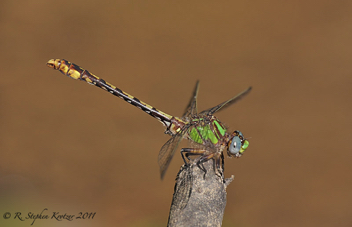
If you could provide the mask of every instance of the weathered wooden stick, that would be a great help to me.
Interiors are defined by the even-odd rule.
[[[221,226],[226,203],[226,188],[233,179],[234,177],[224,180],[224,178],[215,174],[213,160],[210,160],[203,164],[207,172],[204,180],[204,172],[195,164],[183,165],[177,176],[172,203],[171,205],[168,223],[168,227],[183,226]]]

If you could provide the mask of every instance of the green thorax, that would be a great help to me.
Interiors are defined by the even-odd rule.
[[[217,144],[221,138],[225,135],[226,131],[225,127],[214,117],[213,116],[209,119],[205,119],[208,117],[202,118],[198,118],[192,119],[192,125],[189,131],[189,136],[191,140],[199,144],[203,144],[207,141],[209,141],[213,144]]]

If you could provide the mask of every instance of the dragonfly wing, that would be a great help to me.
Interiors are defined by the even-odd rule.
[[[197,98],[199,87],[199,79],[196,83],[193,94],[190,101],[189,102],[188,106],[186,108],[185,113],[184,111],[183,117],[188,117],[188,116],[197,114]]]
[[[222,109],[231,105],[238,101],[250,92],[252,88],[250,87],[244,91],[240,93],[234,97],[216,106],[203,111],[199,114],[213,114],[221,109]]]
[[[184,135],[188,128],[187,125],[182,131],[176,134],[172,137],[164,144],[159,153],[158,158],[158,163],[160,167],[160,170],[161,178],[162,180],[168,167],[174,155],[175,151],[176,150]]]

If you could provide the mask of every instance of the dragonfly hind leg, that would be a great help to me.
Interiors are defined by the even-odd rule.
[[[188,165],[190,160],[189,156],[197,155],[201,155],[201,156],[196,162],[197,165],[199,169],[201,169],[204,173],[203,179],[204,178],[205,180],[205,176],[207,172],[203,164],[204,163],[209,160],[212,159],[214,160],[214,168],[215,174],[219,176],[219,177],[223,177],[222,176],[220,168],[220,163],[222,159],[222,168],[224,167],[223,164],[223,155],[217,155],[217,153],[212,153],[205,155],[205,154],[207,150],[203,149],[189,148],[182,148],[181,151],[181,155],[183,160],[186,165]],[[188,160],[186,162],[185,156]]]

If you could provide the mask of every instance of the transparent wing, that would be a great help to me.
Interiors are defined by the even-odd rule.
[[[160,170],[161,178],[162,180],[168,167],[174,155],[175,151],[177,148],[183,137],[189,126],[185,126],[183,130],[172,137],[164,144],[159,153],[158,158],[158,163],[160,167]]]
[[[240,93],[234,97],[216,106],[203,111],[199,114],[207,114],[211,115],[220,110],[221,109],[225,108],[233,104],[238,101],[250,92],[252,88],[250,87],[244,91]]]
[[[199,79],[196,83],[193,94],[190,101],[189,102],[188,106],[187,106],[185,111],[183,115],[183,117],[187,117],[189,116],[196,115],[197,113],[197,98],[199,87]]]

